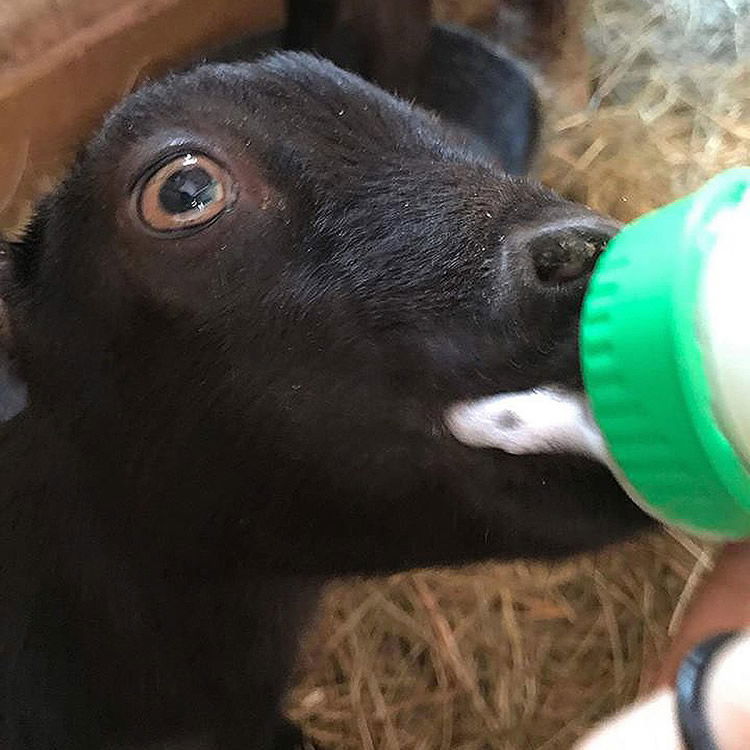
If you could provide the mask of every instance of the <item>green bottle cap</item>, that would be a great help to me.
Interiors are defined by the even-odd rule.
[[[621,482],[647,511],[664,521],[710,538],[750,539],[750,168],[737,168],[719,175],[694,194],[647,215],[625,227],[609,245],[597,264],[584,304],[581,327],[581,355],[586,392]]]

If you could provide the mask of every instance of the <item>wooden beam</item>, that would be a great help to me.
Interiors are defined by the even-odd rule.
[[[262,33],[280,27],[284,21],[284,0],[128,0],[92,23],[62,38],[42,54],[27,58],[18,65],[4,66],[0,71],[0,227],[15,227],[25,218],[30,203],[65,169],[75,151],[101,120],[106,111],[140,82],[218,45],[252,33]]]

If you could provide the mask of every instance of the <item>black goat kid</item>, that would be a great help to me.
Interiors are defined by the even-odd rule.
[[[300,54],[281,54],[253,64],[207,66],[145,87],[115,109],[66,180],[40,207],[22,241],[2,243],[0,273],[5,310],[0,368],[0,654],[3,750],[85,750],[158,746],[245,750],[298,747],[298,734],[279,719],[278,707],[294,661],[298,635],[325,577],[494,558],[551,558],[595,547],[632,533],[647,522],[603,468],[584,457],[514,455],[464,446],[445,429],[445,410],[467,399],[549,383],[578,386],[577,317],[593,253],[615,230],[612,224],[528,181],[509,177],[429,115],[320,60]],[[519,132],[533,131],[523,120],[506,136],[511,150]]]

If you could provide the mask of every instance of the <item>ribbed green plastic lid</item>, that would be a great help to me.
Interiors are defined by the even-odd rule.
[[[748,431],[744,419],[750,399],[746,375],[750,361],[729,363],[733,374],[725,382],[741,384],[729,396],[721,387],[722,359],[714,356],[711,337],[716,337],[715,322],[702,306],[705,300],[716,299],[716,281],[710,296],[705,289],[712,257],[727,247],[750,268],[750,168],[737,168],[719,175],[694,194],[647,215],[625,227],[609,245],[597,264],[584,304],[581,329],[581,352],[585,386],[594,414],[623,481],[647,510],[666,522],[706,536],[728,539],[750,538],[750,469],[747,457],[750,446],[741,444]],[[733,331],[722,331],[722,345],[743,336],[739,353],[749,351],[744,343],[750,335],[750,278],[743,278],[731,286],[734,302],[724,306],[730,315],[736,305],[736,324]],[[741,281],[747,284],[747,295],[738,296]],[[740,212],[745,220],[732,223],[731,217]],[[743,409],[732,408],[741,401]]]

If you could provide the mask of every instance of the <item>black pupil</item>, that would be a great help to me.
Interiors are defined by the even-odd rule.
[[[199,166],[189,166],[172,173],[165,181],[159,191],[159,201],[165,212],[175,215],[202,209],[209,205],[217,199],[219,190],[219,183],[205,170]]]

